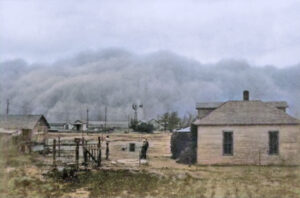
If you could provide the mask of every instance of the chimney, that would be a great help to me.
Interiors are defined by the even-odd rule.
[[[244,90],[243,93],[243,100],[245,101],[249,101],[249,91],[248,90]]]

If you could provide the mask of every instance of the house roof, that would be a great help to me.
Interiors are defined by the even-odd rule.
[[[290,116],[282,110],[278,109],[278,105],[287,106],[286,102],[264,102],[257,100],[252,100],[250,101],[229,101],[224,103],[214,110],[209,114],[203,118],[195,121],[194,124],[199,125],[252,125],[285,124],[300,124],[300,121]]]
[[[270,101],[266,102],[263,102],[268,104],[270,105],[278,108],[287,108],[288,106],[287,102],[283,101]]]
[[[223,104],[225,103],[223,102],[200,102],[202,103],[197,103],[196,105],[196,109],[215,109],[222,105]],[[287,108],[288,106],[287,102],[285,101],[268,101],[263,103],[266,103],[275,107],[280,108]]]
[[[216,108],[223,104],[225,102],[204,102],[200,103],[197,103],[196,106],[197,109],[201,108],[202,109],[209,109]]]
[[[76,122],[75,120],[73,124],[86,124],[87,122],[83,120],[76,120]]]
[[[9,129],[33,129],[36,125],[41,119],[44,119],[48,127],[50,127],[50,126],[47,121],[43,115],[0,115],[0,128]]]

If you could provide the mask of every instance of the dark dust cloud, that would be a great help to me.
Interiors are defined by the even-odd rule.
[[[156,118],[160,114],[169,111],[176,111],[182,116],[190,112],[195,113],[195,102],[234,100],[240,100],[244,89],[249,89],[251,99],[272,100],[286,100],[289,104],[289,112],[293,115],[300,117],[300,77],[300,65],[280,69],[272,66],[259,67],[249,65],[246,61],[230,60],[225,60],[212,64],[202,64],[196,61],[168,52],[164,51],[143,55],[139,55],[120,49],[108,49],[100,51],[91,51],[82,53],[72,58],[58,61],[52,64],[43,64],[39,63],[29,64],[21,59],[6,61],[0,63],[1,114],[6,112],[6,100],[10,98],[10,114],[24,113],[31,114],[44,114],[51,121],[62,121],[78,119],[85,119],[87,107],[90,112],[90,119],[96,120],[103,119],[104,107],[108,106],[108,120],[126,120],[134,114],[131,108],[132,103],[143,104],[144,108],[144,119]]]

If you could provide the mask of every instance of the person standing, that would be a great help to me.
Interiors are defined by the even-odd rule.
[[[110,140],[108,134],[105,139],[106,141],[106,160],[110,159],[109,158],[109,146]]]
[[[143,141],[143,146],[142,144],[140,159],[146,159],[147,157],[147,152],[149,145],[149,143],[147,139],[145,138]]]

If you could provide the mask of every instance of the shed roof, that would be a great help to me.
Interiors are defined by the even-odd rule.
[[[9,129],[33,129],[41,119],[45,119],[44,120],[49,128],[50,126],[47,121],[43,115],[0,115],[0,128]]]
[[[179,129],[174,132],[177,132],[182,133],[186,133],[191,132],[191,131],[190,127],[186,127],[186,128]]]
[[[81,124],[86,124],[87,122],[83,120],[76,120],[76,122],[75,120],[73,124],[75,125],[78,124],[76,125]]]
[[[250,101],[229,101],[224,103],[205,117],[201,119],[196,120],[193,124],[200,125],[251,125],[284,124],[300,124],[300,121],[292,117],[283,111],[278,109],[278,105],[288,105],[284,102],[278,102],[280,103],[272,102],[264,102],[257,100],[252,100]]]

